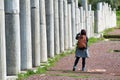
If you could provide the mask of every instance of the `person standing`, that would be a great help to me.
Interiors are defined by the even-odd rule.
[[[82,71],[85,71],[85,63],[86,63],[86,58],[89,57],[89,53],[88,53],[88,44],[87,43],[88,43],[88,37],[86,36],[86,31],[84,29],[81,30],[81,32],[76,35],[76,40],[79,40],[80,39],[80,36],[85,36],[86,39],[84,39],[85,41],[84,41],[85,42],[85,47],[81,48],[79,47],[79,44],[77,43],[76,51],[75,51],[75,57],[76,57],[75,61],[74,60],[73,71],[75,71],[76,70],[76,67],[80,58],[82,58]],[[79,42],[79,41],[78,41]],[[80,44],[81,45],[81,44]]]

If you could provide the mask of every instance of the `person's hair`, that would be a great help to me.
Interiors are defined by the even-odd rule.
[[[81,35],[86,35],[86,30],[82,29],[81,31]]]

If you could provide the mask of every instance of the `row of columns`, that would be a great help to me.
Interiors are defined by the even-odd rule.
[[[111,28],[116,26],[116,13],[115,8],[113,11],[111,7],[108,3],[103,2],[99,2],[97,5],[97,9],[96,14],[97,12],[96,17],[96,32],[98,32],[98,33],[103,31],[104,30],[108,28]]]
[[[78,7],[78,0],[54,0],[56,1],[50,0],[1,0],[0,7],[0,19],[1,17],[0,24],[0,74],[0,78],[2,78],[2,80],[6,80],[6,76],[9,75],[14,75],[19,74],[21,70],[25,70],[30,69],[34,67],[40,66],[40,63],[47,62],[48,58],[52,58],[57,54],[59,54],[64,51],[70,49],[72,49],[76,43],[75,37],[78,32],[82,29],[86,29],[88,37],[93,37],[94,35],[94,11],[92,11],[91,6],[92,5],[87,5],[87,0],[82,0],[83,5],[82,7]],[[5,3],[5,7],[4,9],[4,5]],[[114,15],[115,17],[115,12]]]

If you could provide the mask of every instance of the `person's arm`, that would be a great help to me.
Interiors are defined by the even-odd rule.
[[[77,34],[75,39],[78,40],[78,35],[80,35],[80,33]]]

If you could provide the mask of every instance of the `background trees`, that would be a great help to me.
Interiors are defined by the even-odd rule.
[[[120,10],[120,0],[88,0],[88,4],[92,4],[92,9],[95,10],[96,10],[96,4],[99,2],[105,2],[111,5],[113,9],[114,8],[117,8],[115,9]],[[81,0],[78,0],[78,5],[81,6]]]

